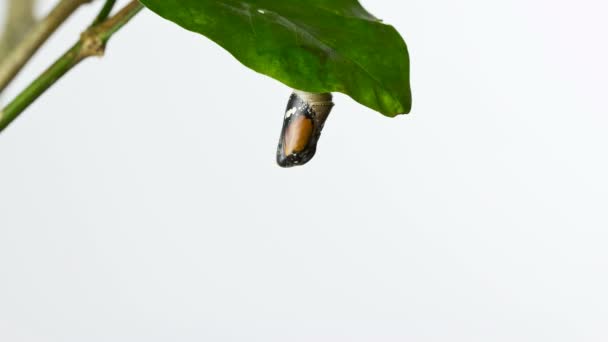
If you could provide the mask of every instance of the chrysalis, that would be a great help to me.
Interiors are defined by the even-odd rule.
[[[334,105],[332,101],[332,97],[331,93],[310,93],[294,90],[290,98],[287,106],[282,130],[277,150],[277,163],[282,167],[291,167],[305,164],[312,159],[316,151],[317,143],[319,139],[325,122]]]

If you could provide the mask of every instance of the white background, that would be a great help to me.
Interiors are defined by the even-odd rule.
[[[363,2],[371,12],[395,25],[408,42],[412,57],[413,113],[394,119],[385,118],[342,95],[336,96],[337,107],[328,121],[315,159],[306,167],[284,170],[274,164],[275,151],[289,88],[245,68],[215,44],[145,11],[114,37],[103,60],[87,60],[41,98],[0,137],[0,341],[113,341],[416,341],[519,341],[608,341],[608,100],[607,2],[603,1],[368,0]],[[80,11],[36,58],[2,100],[8,100],[72,43],[97,10],[99,3]],[[46,11],[53,2],[46,0],[39,10]]]

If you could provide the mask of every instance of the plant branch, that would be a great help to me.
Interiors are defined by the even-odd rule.
[[[35,21],[34,14],[34,10],[35,0],[9,0],[6,10],[6,14],[4,24],[4,28],[0,42],[0,61],[2,61],[8,54],[22,39]]]
[[[37,51],[67,18],[68,18],[82,5],[93,0],[61,0],[49,14],[32,28],[25,37],[11,52],[7,57],[1,60],[0,65],[0,92],[2,92]]]
[[[142,9],[143,5],[137,0],[133,0],[112,17],[101,23],[91,27],[84,32],[76,44],[75,44],[41,75],[35,80],[10,103],[0,112],[0,133],[30,105],[47,90],[69,71],[86,58],[94,56],[103,56],[106,45],[110,38]]]
[[[93,26],[100,24],[108,18],[112,10],[116,3],[116,0],[106,0],[106,1],[103,7],[94,21],[92,25]]]

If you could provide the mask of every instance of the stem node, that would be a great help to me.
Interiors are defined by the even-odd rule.
[[[86,31],[81,34],[81,38],[82,46],[80,50],[79,58],[82,59],[95,56],[100,57],[104,57],[106,44],[99,33],[95,29],[91,29]]]

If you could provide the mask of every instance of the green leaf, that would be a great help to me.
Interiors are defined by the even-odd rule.
[[[140,0],[143,4],[156,13],[188,30],[203,34],[227,50],[247,67],[276,79],[293,88],[311,92],[342,92],[364,105],[389,116],[408,113],[411,107],[411,93],[409,83],[409,57],[405,43],[397,31],[391,26],[384,24],[370,14],[355,0]]]

